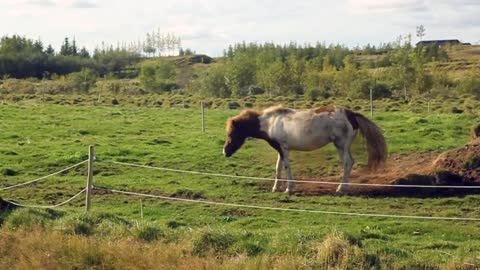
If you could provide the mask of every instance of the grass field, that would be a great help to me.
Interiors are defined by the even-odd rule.
[[[22,210],[1,213],[0,244],[18,238],[9,248],[0,247],[0,256],[15,257],[14,250],[35,253],[41,261],[48,262],[44,254],[21,245],[23,239],[29,239],[37,245],[42,245],[38,231],[47,231],[44,241],[59,241],[72,250],[70,255],[62,255],[65,260],[76,261],[75,256],[80,256],[79,267],[106,268],[123,268],[110,261],[115,248],[125,257],[129,246],[135,247],[133,253],[160,254],[174,267],[184,267],[177,261],[182,253],[195,268],[264,268],[274,264],[278,268],[322,268],[425,269],[467,267],[479,267],[480,237],[479,222],[464,221],[443,221],[341,216],[310,213],[300,213],[206,205],[107,193],[97,191],[93,196],[93,215],[83,215],[84,198],[78,199],[58,212]],[[232,203],[288,208],[365,213],[459,217],[480,217],[480,195],[435,198],[342,196],[338,195],[311,196],[300,194],[291,196],[270,192],[272,183],[268,182],[186,174],[127,167],[111,163],[117,161],[196,171],[266,177],[273,177],[276,154],[265,142],[249,140],[234,157],[227,159],[222,156],[225,120],[239,111],[210,109],[206,111],[206,133],[201,132],[200,110],[194,109],[174,109],[164,108],[42,105],[23,105],[10,104],[0,106],[0,187],[30,180],[50,173],[86,159],[89,144],[95,145],[96,154],[94,186],[168,196]],[[468,128],[479,121],[478,116],[467,114],[436,114],[401,112],[377,112],[372,119],[385,130],[390,153],[410,153],[420,151],[440,151],[463,145],[469,140]],[[86,165],[62,175],[49,178],[31,186],[0,192],[2,198],[30,204],[54,204],[67,199],[85,186]],[[333,147],[329,146],[316,152],[292,154],[294,174],[318,179],[339,172],[338,158]],[[76,250],[80,245],[97,246],[97,256]],[[354,146],[355,158],[361,164],[365,159],[363,146]],[[36,267],[30,259],[22,257],[25,262],[17,268]],[[50,267],[39,264],[39,268],[62,269],[59,260]],[[13,261],[1,260],[0,268],[13,266]],[[45,243],[45,249],[52,252],[57,248]],[[149,258],[149,263],[157,263],[159,259]],[[116,246],[111,252],[103,246]],[[166,254],[159,249],[171,249]]]

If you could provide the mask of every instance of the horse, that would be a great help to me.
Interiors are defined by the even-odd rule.
[[[279,153],[276,165],[276,174],[272,192],[280,191],[278,183],[282,173],[283,166],[287,173],[287,183],[286,193],[293,194],[294,184],[290,163],[288,156],[290,150],[305,151],[311,151],[322,147],[332,142],[336,148],[343,166],[343,175],[336,191],[340,193],[347,191],[348,181],[354,162],[350,149],[353,141],[359,131],[366,139],[368,158],[367,168],[373,169],[384,163],[387,157],[387,148],[383,132],[377,125],[362,114],[340,106],[329,105],[313,109],[297,110],[285,108],[280,105],[267,108],[261,112],[250,110],[244,110],[239,114],[228,119],[226,125],[226,139],[223,149],[224,157],[230,157],[243,145],[246,139],[250,137],[264,140]]]

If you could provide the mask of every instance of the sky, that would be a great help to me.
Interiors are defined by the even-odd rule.
[[[458,39],[463,42],[480,43],[480,0],[238,0],[234,1],[226,0],[128,0],[0,0],[0,36],[17,34],[35,39],[40,39],[46,44],[52,44],[57,50],[65,37],[75,38],[78,46],[85,46],[90,50],[104,42],[108,44],[126,43],[144,38],[147,32],[158,29],[164,33],[170,32],[181,38],[183,47],[214,56],[221,56],[228,45],[244,41],[249,42],[271,42],[283,44],[295,41],[300,44],[309,43],[341,44],[351,47],[369,44],[376,45],[396,40],[398,36],[412,34],[412,41],[417,42],[416,27],[422,24],[426,29],[424,40],[433,39]]]

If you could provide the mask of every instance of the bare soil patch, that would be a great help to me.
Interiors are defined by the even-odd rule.
[[[476,140],[461,147],[441,153],[437,152],[421,152],[405,154],[394,154],[389,157],[385,166],[374,171],[370,171],[361,168],[353,171],[349,182],[356,183],[389,184],[398,185],[420,185],[443,186],[447,185],[464,186],[480,186],[480,141]],[[472,194],[480,194],[480,189],[427,188],[356,186],[350,186],[349,190],[347,194],[352,195],[377,196],[411,196],[415,197],[448,196]],[[337,185],[333,185],[312,183],[296,183],[296,195],[307,195],[334,194]],[[315,177],[307,177],[301,176],[296,178],[300,180],[339,182],[341,175],[336,176]]]

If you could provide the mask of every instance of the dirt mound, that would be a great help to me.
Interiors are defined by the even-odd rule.
[[[437,171],[445,171],[450,172],[459,176],[464,179],[464,183],[480,184],[480,141],[476,140],[471,143],[459,148],[451,150],[441,154],[437,158],[433,163],[434,167]]]
[[[436,152],[427,152],[404,154],[396,154],[389,157],[385,166],[375,171],[368,171],[364,169],[354,170],[350,178],[351,183],[389,184],[400,185],[480,185],[480,142],[476,141],[462,147],[442,153]],[[416,196],[459,195],[476,193],[480,193],[480,189],[459,189],[437,188],[422,188],[355,186],[350,186],[348,193],[369,196]],[[331,194],[335,193],[336,185],[332,185],[311,183],[297,183],[296,187],[297,195],[322,194]],[[338,182],[341,176],[334,176],[332,177],[323,177],[314,179],[307,177],[298,177],[298,179],[304,180]]]

